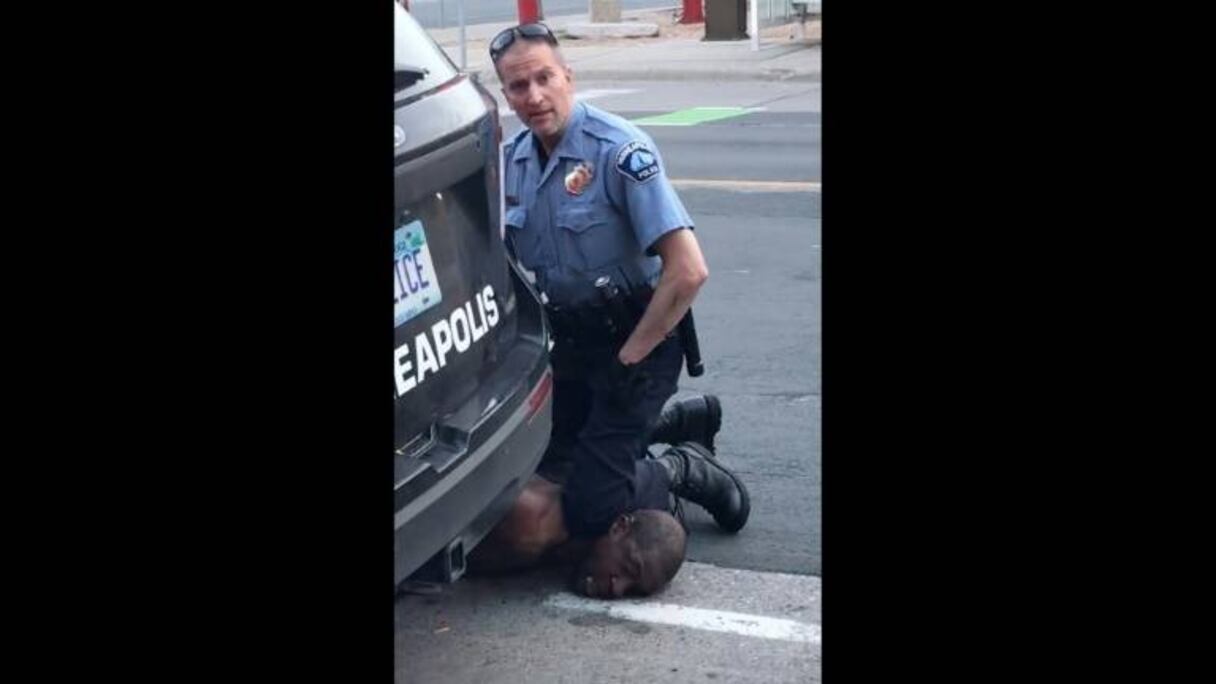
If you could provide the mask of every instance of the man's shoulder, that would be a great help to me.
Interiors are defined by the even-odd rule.
[[[584,133],[597,139],[613,147],[618,147],[633,141],[643,141],[650,142],[650,138],[637,126],[617,115],[584,103],[586,113],[583,128]]]
[[[518,131],[508,140],[508,144],[513,144],[517,143],[525,138],[530,132],[529,128],[523,127]]]
[[[525,139],[529,135],[530,131],[526,127],[515,133],[509,140],[504,143],[504,159],[509,161],[509,160],[519,143]]]
[[[591,135],[599,135],[602,142],[601,150],[610,164],[623,177],[627,177],[640,184],[660,173],[657,150],[653,139],[636,125],[614,114],[587,105],[585,129]]]

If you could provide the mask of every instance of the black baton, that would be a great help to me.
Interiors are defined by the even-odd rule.
[[[679,336],[684,352],[687,371],[690,377],[698,377],[704,373],[704,368],[701,357],[695,326],[692,309],[690,308],[679,322],[678,327]]]

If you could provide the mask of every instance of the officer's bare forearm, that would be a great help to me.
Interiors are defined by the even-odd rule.
[[[677,324],[690,307],[699,286],[687,281],[676,281],[663,278],[656,289],[643,316],[622,348],[619,355],[621,362],[627,365],[637,363],[646,357],[667,335]]]
[[[622,363],[629,365],[641,361],[673,330],[688,310],[708,275],[708,270],[696,239],[690,230],[681,229],[664,236],[656,247],[663,260],[663,267],[660,280],[642,317],[618,355]]]

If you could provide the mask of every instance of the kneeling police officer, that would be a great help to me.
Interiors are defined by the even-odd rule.
[[[604,535],[618,516],[639,509],[669,509],[670,493],[705,507],[723,530],[736,532],[746,524],[750,508],[746,488],[715,456],[708,422],[721,420],[716,399],[702,397],[678,403],[660,417],[665,402],[675,394],[681,366],[696,334],[677,335],[695,297],[709,273],[690,218],[666,176],[658,150],[647,134],[619,117],[574,100],[573,74],[549,28],[539,23],[507,28],[490,42],[490,52],[507,102],[526,128],[505,145],[504,170],[506,241],[517,260],[534,274],[553,330],[554,422],[550,444],[542,462],[541,474],[563,482],[560,496],[565,527],[574,537],[592,538]],[[652,439],[675,445],[651,458],[647,448]],[[678,444],[701,435],[705,448]]]

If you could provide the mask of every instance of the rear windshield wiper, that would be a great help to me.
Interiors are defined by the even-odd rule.
[[[394,86],[395,92],[399,92],[413,85],[420,80],[424,78],[429,74],[429,70],[423,67],[414,66],[402,64],[396,64],[394,74]]]

